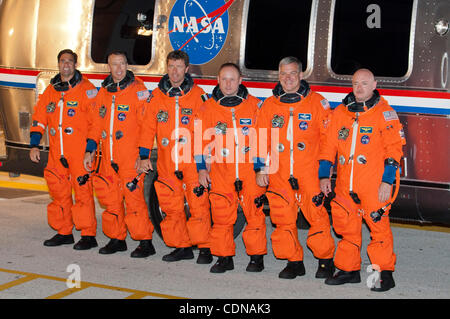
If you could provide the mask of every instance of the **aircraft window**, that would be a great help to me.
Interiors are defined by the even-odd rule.
[[[303,72],[307,66],[307,58],[309,34],[309,28],[312,5],[312,0],[286,0],[282,1],[264,0],[250,0],[247,22],[245,52],[244,64],[247,69],[278,70],[278,63],[283,57],[292,56],[299,58],[303,65]]]
[[[136,65],[146,65],[151,61],[152,49],[153,18],[154,14],[155,1],[127,0],[95,0],[91,49],[91,57],[97,63],[107,63],[106,58],[109,52],[114,51],[126,51],[128,58],[128,63]]]
[[[414,0],[335,0],[333,27],[331,62],[331,68],[336,74],[351,75],[358,69],[362,67],[370,69],[376,76],[393,77],[402,77],[407,74],[409,65],[410,34],[413,5]]]

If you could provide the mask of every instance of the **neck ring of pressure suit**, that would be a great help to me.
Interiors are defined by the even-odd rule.
[[[355,96],[353,92],[349,93],[343,100],[343,104],[347,106],[348,110],[351,112],[362,112],[366,111],[374,106],[378,103],[380,99],[380,95],[378,91],[379,90],[374,90],[371,98],[364,102],[357,102]]]
[[[238,92],[234,95],[232,96],[225,96],[218,85],[213,89],[212,95],[213,99],[221,105],[224,106],[228,107],[232,107],[236,106],[240,104],[245,100],[247,99],[248,95],[248,91],[246,87],[242,84],[240,84],[238,88]]]
[[[282,86],[279,81],[272,91],[274,96],[280,100],[280,102],[289,104],[298,102],[309,94],[310,89],[309,85],[305,80],[301,80],[299,90],[298,88],[297,92],[291,93],[287,93],[283,90]]]
[[[81,73],[77,70],[75,70],[74,76],[68,81],[62,81],[60,73],[59,73],[54,77],[51,79],[50,83],[54,88],[55,90],[59,92],[63,92],[67,91],[71,88],[75,87],[77,84],[81,82],[82,78],[82,77]]]
[[[113,80],[111,75],[108,76],[102,83],[102,87],[106,89],[107,89],[108,92],[114,93],[118,91],[118,89],[123,90],[126,88],[136,80],[132,71],[127,70],[125,76],[119,83],[115,83]]]
[[[194,82],[192,78],[189,73],[185,73],[184,79],[182,83],[179,87],[173,87],[170,81],[168,74],[164,75],[162,79],[160,81],[158,85],[158,87],[161,91],[161,92],[170,97],[186,95],[192,88],[194,84]]]

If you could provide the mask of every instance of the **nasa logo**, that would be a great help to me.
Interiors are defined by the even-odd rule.
[[[361,138],[361,143],[364,144],[368,144],[370,141],[370,137],[367,135],[363,135]]]
[[[75,114],[75,110],[73,109],[69,109],[67,112],[67,114],[69,117],[73,117]]]
[[[243,128],[242,126],[242,134],[246,136],[249,134],[249,128],[248,126],[244,126]]]
[[[183,116],[181,119],[181,123],[185,125],[187,125],[189,122],[190,121],[188,116]]]
[[[228,9],[235,0],[230,0],[225,3],[225,0],[177,0],[172,8],[169,19],[169,39],[174,50],[182,50],[189,54],[190,63],[196,65],[205,64],[214,58],[221,50],[227,38],[229,21]]]
[[[117,116],[118,120],[120,121],[124,121],[126,118],[126,114],[124,113],[119,113]]]
[[[308,127],[308,123],[305,121],[303,121],[299,123],[299,128],[302,130],[306,130]]]

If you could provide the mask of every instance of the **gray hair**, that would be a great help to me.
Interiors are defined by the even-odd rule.
[[[299,72],[302,72],[302,62],[297,58],[293,56],[287,56],[289,57],[284,57],[284,58],[280,60],[279,65],[279,69],[282,65],[286,65],[289,64],[294,63],[298,65],[298,68]]]

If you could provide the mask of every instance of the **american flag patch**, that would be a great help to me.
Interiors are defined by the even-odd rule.
[[[327,99],[322,99],[320,103],[321,103],[324,109],[329,109],[330,107],[329,103]]]
[[[137,92],[137,95],[139,100],[146,100],[150,95],[149,91],[148,90],[145,90]]]
[[[89,99],[91,99],[96,97],[98,92],[97,89],[90,89],[92,90],[88,90],[87,89],[86,94]]]
[[[383,112],[383,114],[385,121],[398,120],[398,117],[396,112],[392,110],[393,111],[387,111]]]

